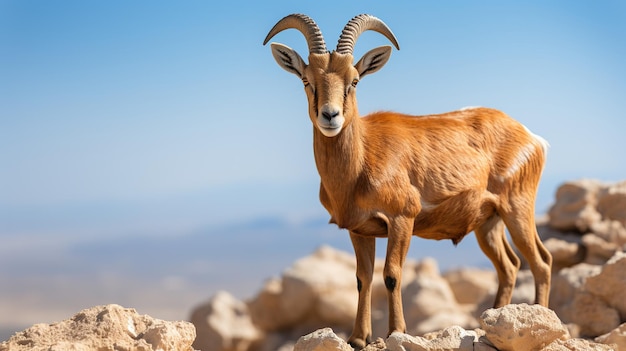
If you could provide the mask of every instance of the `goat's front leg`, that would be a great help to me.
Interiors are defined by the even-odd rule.
[[[350,232],[351,240],[355,251],[357,267],[356,273],[358,294],[358,305],[357,314],[352,334],[348,340],[349,344],[356,349],[364,348],[370,341],[372,333],[371,320],[371,288],[375,257],[375,238],[362,236]]]
[[[394,332],[406,333],[406,326],[403,313],[401,290],[402,269],[410,243],[413,227],[413,219],[402,217],[390,219],[388,226],[388,238],[386,258],[384,270],[384,281],[388,292],[389,314],[389,335]]]

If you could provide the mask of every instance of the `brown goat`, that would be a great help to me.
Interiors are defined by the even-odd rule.
[[[305,35],[309,48],[308,66],[296,51],[282,44],[271,43],[272,52],[278,65],[302,79],[308,100],[309,114],[314,126],[313,136],[315,161],[321,179],[320,200],[331,216],[331,222],[349,230],[357,261],[358,307],[354,329],[348,341],[356,348],[363,348],[371,339],[371,286],[375,254],[375,237],[387,237],[388,241],[384,272],[384,282],[388,291],[389,311],[389,332],[405,332],[401,295],[401,273],[412,235],[430,239],[450,239],[456,244],[471,231],[475,232],[480,247],[496,268],[499,284],[494,306],[499,307],[510,303],[520,261],[506,240],[505,224],[518,250],[528,261],[535,279],[535,302],[547,307],[550,284],[551,256],[542,244],[536,230],[534,218],[534,203],[548,145],[543,139],[533,134],[521,124],[499,111],[486,108],[469,108],[438,115],[412,116],[391,112],[378,112],[360,118],[357,108],[356,86],[361,78],[380,69],[388,60],[392,50],[389,45],[370,50],[353,66],[353,48],[358,35],[367,30],[374,30],[384,35],[398,48],[398,44],[391,30],[378,18],[367,15],[355,16],[344,28],[335,51],[329,53],[316,23],[305,15],[295,14],[281,19],[266,37],[264,45],[276,34],[288,28],[298,29]]]

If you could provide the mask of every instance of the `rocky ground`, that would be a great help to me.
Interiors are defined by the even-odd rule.
[[[194,351],[192,344],[197,336],[193,324],[184,321],[170,322],[152,318],[146,315],[140,315],[133,309],[115,305],[98,306],[81,311],[69,319],[53,324],[37,324],[23,331],[16,334],[7,341],[0,344],[0,351],[26,350],[73,351],[150,351],[165,350]]]
[[[520,270],[512,304],[498,309],[490,309],[498,283],[493,270],[463,268],[441,274],[435,260],[407,261],[404,268],[402,294],[408,333],[387,336],[386,290],[382,281],[382,262],[377,261],[373,297],[373,327],[376,340],[364,350],[542,350],[626,350],[626,182],[611,184],[583,180],[564,184],[557,191],[555,204],[544,219],[538,221],[539,232],[554,259],[550,309],[530,304],[534,297],[533,277],[527,270]],[[344,341],[352,328],[356,307],[355,261],[353,255],[323,246],[312,254],[297,261],[278,277],[269,279],[254,298],[248,301],[240,301],[227,292],[216,293],[210,300],[194,309],[189,322],[166,322],[139,315],[133,310],[114,305],[96,307],[80,312],[68,320],[50,325],[38,324],[0,344],[0,351],[35,350],[182,350],[225,351],[352,350]]]

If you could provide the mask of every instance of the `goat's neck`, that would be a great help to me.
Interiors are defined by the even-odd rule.
[[[333,193],[352,188],[351,186],[356,182],[363,168],[364,160],[363,130],[364,125],[358,116],[346,125],[339,135],[330,138],[325,136],[316,128],[314,128],[314,150],[316,165],[323,184],[326,189]]]

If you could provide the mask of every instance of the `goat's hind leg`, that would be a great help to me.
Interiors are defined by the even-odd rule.
[[[551,278],[551,274],[552,256],[542,243],[537,232],[534,214],[534,208],[527,206],[519,206],[507,214],[503,215],[503,219],[509,231],[514,244],[523,256],[528,262],[535,281],[535,303],[548,307]]]
[[[371,289],[375,258],[375,238],[362,236],[349,232],[355,253],[357,266],[356,274],[357,280],[358,300],[357,315],[352,333],[348,340],[349,344],[356,349],[364,348],[370,341],[372,333],[371,320]]]
[[[494,303],[494,307],[501,307],[510,303],[516,280],[516,276],[520,266],[520,261],[509,244],[506,238],[504,224],[501,218],[495,214],[475,230],[477,240],[481,249],[490,260],[497,272],[499,286]]]

